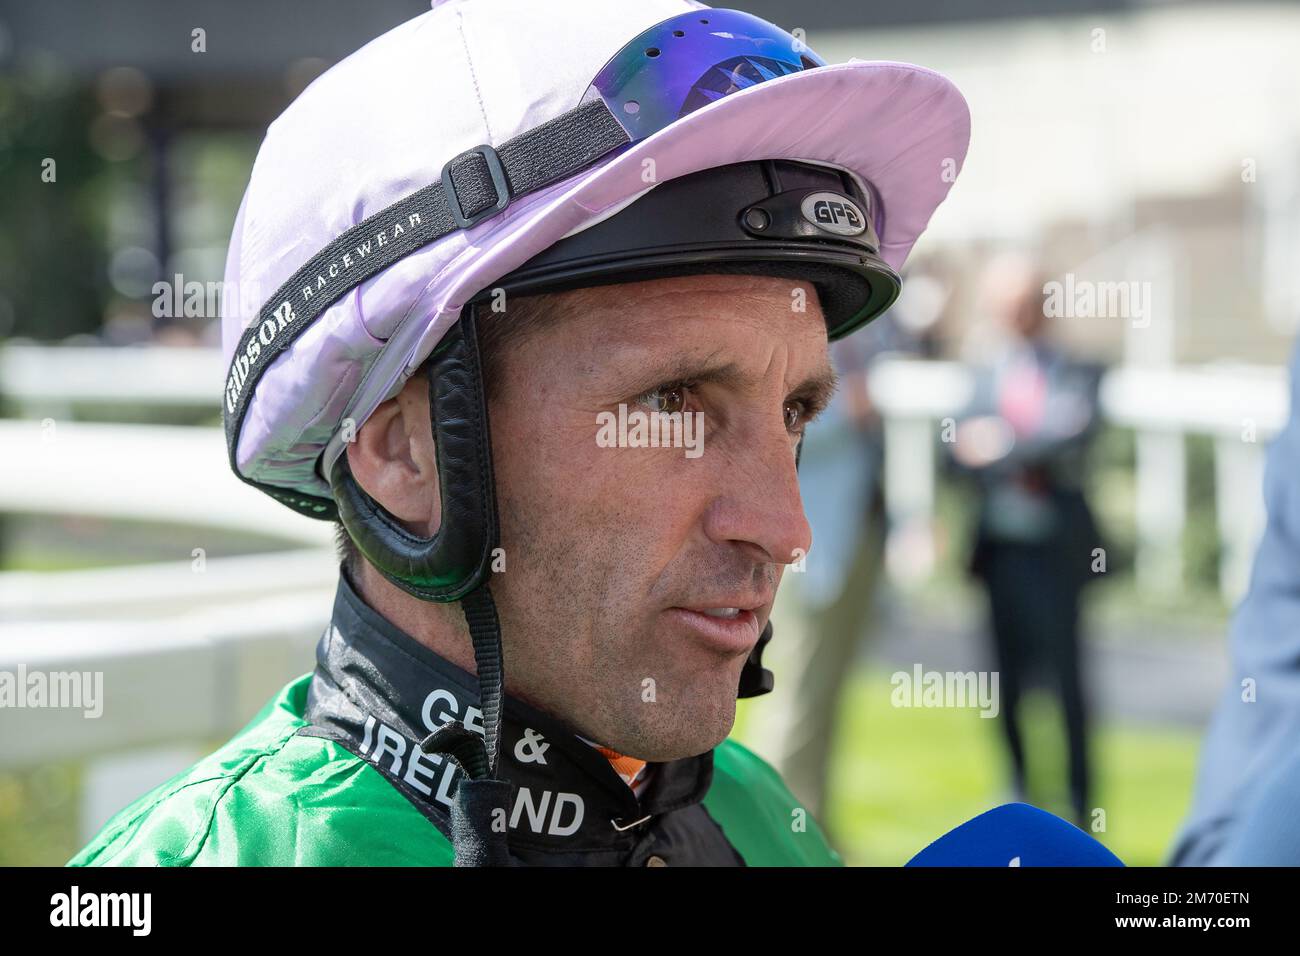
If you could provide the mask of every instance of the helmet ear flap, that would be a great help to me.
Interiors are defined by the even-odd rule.
[[[430,414],[439,478],[442,520],[439,528],[429,539],[415,535],[362,489],[349,469],[346,452],[338,457],[329,475],[339,519],[362,553],[389,581],[416,597],[439,604],[457,601],[487,581],[493,551],[498,545],[498,526],[487,410],[473,305],[467,305],[459,320],[448,331],[427,363]]]
[[[743,666],[737,696],[739,698],[751,698],[771,692],[774,686],[774,673],[762,665],[762,652],[773,636],[773,626],[770,619],[766,624],[756,644]]]

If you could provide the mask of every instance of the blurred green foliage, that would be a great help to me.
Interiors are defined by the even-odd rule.
[[[1206,435],[1188,435],[1186,442],[1187,474],[1187,516],[1183,541],[1184,585],[1193,593],[1217,593],[1219,588],[1219,568],[1222,552],[1218,531],[1215,497],[1214,437]]]
[[[0,866],[61,865],[75,853],[79,826],[81,769],[78,764],[65,762],[38,767],[23,771],[0,773]]]
[[[119,169],[91,147],[90,132],[98,107],[88,89],[73,84],[54,65],[38,60],[23,71],[0,73],[0,245],[0,336],[20,335],[46,341],[99,330],[107,288],[106,220]],[[52,159],[55,180],[48,182],[41,177]]]

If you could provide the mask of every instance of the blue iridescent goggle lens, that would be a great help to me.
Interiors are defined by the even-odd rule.
[[[599,96],[636,143],[695,110],[736,91],[788,74],[825,65],[825,61],[796,37],[761,19],[737,10],[703,9],[664,20],[640,34],[606,63],[584,95],[582,103]]]

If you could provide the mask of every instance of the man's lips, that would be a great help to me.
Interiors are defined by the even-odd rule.
[[[701,605],[693,607],[671,607],[665,612],[674,620],[683,625],[710,647],[728,654],[749,653],[757,642],[761,631],[757,610],[763,606],[741,607],[722,605]]]

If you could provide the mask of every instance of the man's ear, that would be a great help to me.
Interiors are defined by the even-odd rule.
[[[413,533],[430,538],[441,524],[441,506],[435,447],[429,413],[428,382],[424,374],[417,372],[406,383],[397,396],[382,403],[357,431],[355,440],[347,444],[348,465],[356,481],[365,492]]]

